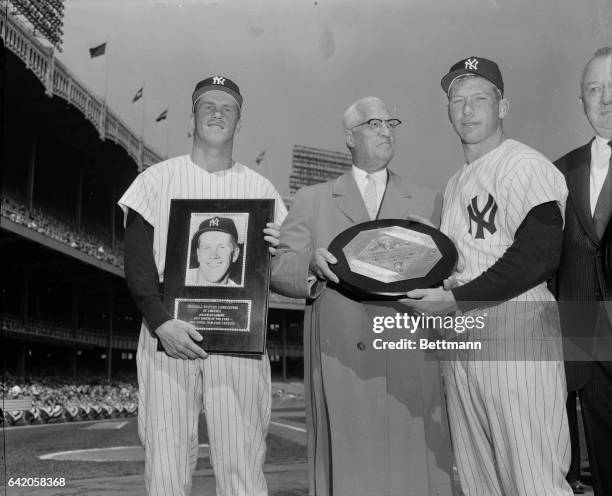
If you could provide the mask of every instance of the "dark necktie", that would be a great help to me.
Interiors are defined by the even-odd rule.
[[[611,215],[612,190],[610,183],[610,175],[612,167],[612,157],[611,155],[609,168],[600,192],[593,215],[593,219],[598,239],[602,238],[605,231]],[[612,147],[612,141],[608,142],[608,146]]]

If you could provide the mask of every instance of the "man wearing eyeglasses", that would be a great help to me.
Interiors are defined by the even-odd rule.
[[[450,495],[450,445],[441,396],[438,370],[435,362],[418,361],[413,353],[380,351],[373,348],[373,306],[342,292],[332,268],[337,261],[327,249],[334,236],[354,225],[374,219],[422,217],[436,221],[439,214],[435,192],[408,183],[388,168],[396,149],[396,131],[400,121],[392,116],[380,98],[370,97],[357,101],[346,110],[343,121],[345,142],[352,156],[353,165],[350,171],[332,181],[303,188],[296,193],[293,206],[281,228],[279,246],[272,262],[272,288],[284,295],[307,299],[304,329],[305,368],[310,494],[315,496],[430,495]]]

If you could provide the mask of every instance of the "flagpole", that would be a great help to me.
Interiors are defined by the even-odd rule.
[[[142,88],[142,106],[141,129],[141,142],[142,140],[141,163],[144,168],[144,158],[145,136],[145,97],[144,88],[147,81],[143,81]]]
[[[104,107],[106,107],[107,96],[108,92],[108,57],[109,37],[108,34],[106,39],[105,46],[105,79],[104,100]]]
[[[106,113],[107,105],[108,83],[108,56],[109,36],[107,36],[104,48],[105,68],[105,80],[104,95],[102,109],[102,113],[100,121],[100,135],[101,139],[105,139],[106,131]]]
[[[169,156],[169,133],[168,128],[169,128],[168,124],[169,116],[169,107],[167,107],[166,114],[165,122],[166,126],[166,157],[168,160]]]
[[[144,94],[145,96],[144,90],[144,86],[145,88],[146,81],[143,81],[142,88],[142,108],[141,129],[141,134],[143,143],[144,145],[144,140],[145,130],[144,125],[145,127],[145,99]]]

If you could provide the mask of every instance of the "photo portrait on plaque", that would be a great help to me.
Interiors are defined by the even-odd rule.
[[[185,278],[185,286],[220,286],[243,287],[245,262],[246,242],[246,234],[248,227],[248,212],[231,214],[222,212],[204,213],[191,213],[190,239],[187,268]]]
[[[269,253],[267,244],[264,239],[263,230],[273,218],[274,204],[273,200],[172,200],[170,214],[164,280],[164,303],[174,318],[190,323],[202,334],[203,340],[198,343],[206,352],[263,354],[265,350],[265,332],[267,320],[269,273]]]

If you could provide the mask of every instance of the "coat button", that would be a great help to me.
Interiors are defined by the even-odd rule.
[[[366,345],[362,342],[360,342],[357,344],[357,348],[361,351],[364,351],[366,349]]]

